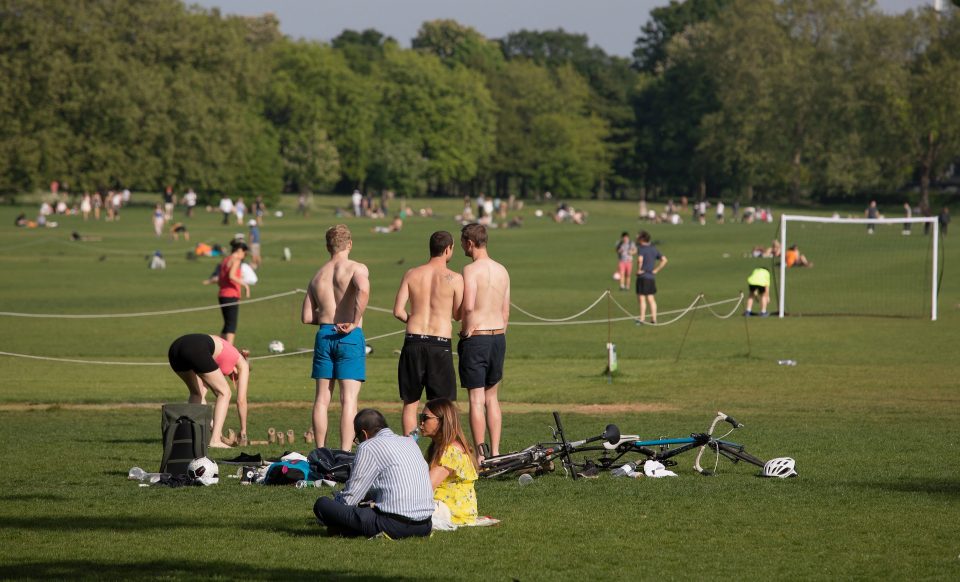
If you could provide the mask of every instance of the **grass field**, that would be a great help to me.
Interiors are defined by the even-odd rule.
[[[759,578],[957,579],[960,575],[960,405],[960,362],[955,353],[960,334],[960,271],[952,267],[954,240],[947,236],[939,321],[866,317],[718,318],[705,308],[660,328],[604,320],[623,314],[606,298],[580,320],[602,320],[590,325],[520,325],[534,320],[513,311],[504,386],[504,451],[549,438],[550,410],[561,409],[568,432],[577,438],[598,434],[609,421],[646,438],[702,431],[718,409],[746,423],[737,440],[760,457],[794,456],[802,477],[786,481],[757,479],[752,467],[724,465],[716,478],[698,477],[683,458],[676,479],[570,480],[553,473],[521,488],[514,479],[479,482],[480,512],[503,520],[498,527],[436,534],[427,541],[358,541],[323,537],[310,517],[319,489],[243,487],[231,478],[205,489],[140,488],[124,477],[134,464],[155,471],[161,457],[158,402],[185,401],[184,387],[164,363],[168,344],[181,333],[219,331],[219,310],[125,318],[68,319],[0,316],[0,351],[43,357],[146,365],[87,364],[0,355],[0,435],[5,473],[0,499],[0,578],[497,579],[666,578],[670,579]],[[190,221],[191,244],[153,237],[148,205],[127,208],[118,224],[61,217],[59,229],[15,229],[13,217],[36,208],[0,207],[0,311],[42,314],[98,314],[167,311],[215,304],[216,289],[199,284],[215,266],[214,259],[186,260],[186,253],[199,239],[224,244],[244,227],[220,225],[219,214],[201,212]],[[490,253],[511,270],[513,303],[543,318],[562,318],[579,312],[611,287],[613,300],[635,311],[635,295],[616,290],[614,245],[621,231],[638,231],[635,203],[583,202],[590,214],[587,226],[557,225],[526,210],[522,229],[491,231]],[[670,263],[658,278],[660,311],[684,309],[702,292],[709,302],[736,298],[757,261],[744,255],[774,238],[774,225],[717,224],[650,227]],[[253,298],[301,289],[326,257],[322,232],[336,221],[332,210],[349,199],[317,197],[310,217],[298,217],[287,199],[283,219],[269,218],[263,228],[265,260]],[[456,231],[454,201],[430,201],[439,217],[409,219],[400,234],[373,234],[370,228],[387,222],[344,218],[354,231],[354,257],[370,265],[373,307],[390,308],[402,272],[426,258],[427,236],[436,229]],[[307,429],[313,392],[307,355],[253,361],[250,422],[253,438],[264,438],[268,427]],[[281,339],[289,350],[312,345],[312,329],[299,324],[300,294],[242,306],[237,343],[263,357],[269,340]],[[374,340],[362,402],[383,404],[390,424],[400,424],[395,382],[400,334]],[[370,310],[363,325],[368,339],[402,329],[389,313]],[[602,375],[608,332],[618,347],[621,373],[610,382]],[[167,270],[148,271],[146,257],[157,249],[167,257]],[[100,241],[69,242],[72,230]],[[777,365],[785,357],[799,361],[795,368]],[[270,456],[283,450],[274,445],[259,450]],[[283,247],[291,249],[292,261],[280,261]],[[467,260],[458,254],[451,265],[458,270]],[[713,307],[725,316],[736,303]],[[863,254],[850,262],[884,260]]]

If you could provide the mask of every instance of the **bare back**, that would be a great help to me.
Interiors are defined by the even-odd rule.
[[[339,256],[333,256],[316,274],[309,284],[303,306],[302,322],[313,325],[344,323],[358,321],[357,326],[362,328],[362,312],[366,305],[366,297],[369,293],[369,277],[367,267],[361,263]],[[361,317],[357,321],[358,309]]]
[[[448,338],[452,336],[452,319],[459,319],[464,285],[462,276],[449,269],[446,265],[432,261],[424,265],[411,269],[405,274],[398,292],[395,308],[395,315],[409,301],[410,311],[406,320],[406,333],[426,335]]]
[[[468,335],[476,330],[505,329],[508,324],[510,300],[510,279],[506,268],[488,257],[476,259],[464,267],[464,316],[462,328]]]

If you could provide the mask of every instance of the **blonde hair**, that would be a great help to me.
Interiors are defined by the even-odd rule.
[[[439,429],[436,437],[429,446],[426,454],[428,463],[431,468],[439,465],[442,457],[447,448],[455,443],[459,444],[476,469],[476,461],[467,443],[459,418],[459,409],[451,400],[444,398],[438,398],[427,401],[423,410],[429,410],[438,417]]]
[[[330,228],[326,232],[326,244],[327,250],[331,253],[339,252],[346,249],[348,245],[352,240],[351,232],[347,226],[343,224],[339,224]]]

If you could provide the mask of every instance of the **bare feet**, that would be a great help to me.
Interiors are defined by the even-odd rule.
[[[233,448],[231,446],[219,440],[215,441],[212,440],[208,445],[208,448],[227,449]]]

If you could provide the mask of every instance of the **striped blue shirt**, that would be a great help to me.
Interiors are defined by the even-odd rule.
[[[432,517],[434,507],[433,495],[428,466],[414,439],[397,435],[388,428],[384,428],[373,437],[358,445],[353,468],[344,490],[334,498],[347,505],[354,506],[366,498],[372,498],[380,511],[405,517],[418,522]]]

